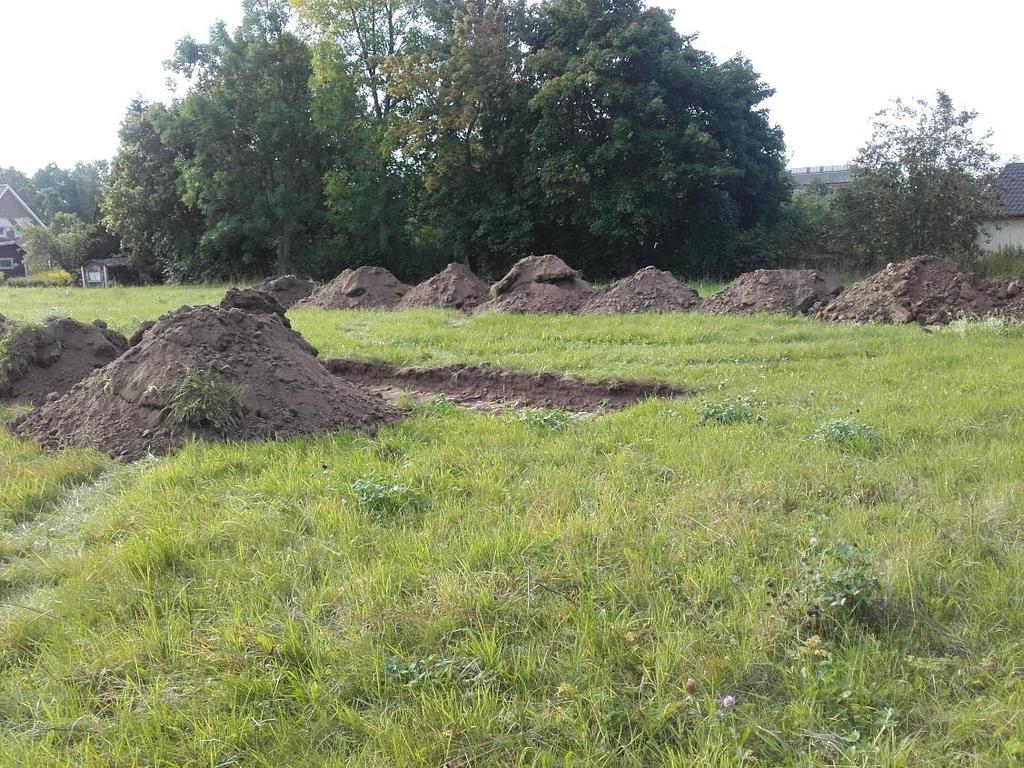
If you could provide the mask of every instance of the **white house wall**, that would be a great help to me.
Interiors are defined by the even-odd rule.
[[[988,252],[994,252],[1006,247],[1019,247],[1024,248],[1024,217],[1019,218],[1007,219],[996,222],[989,222],[983,225],[979,243],[982,250]]]

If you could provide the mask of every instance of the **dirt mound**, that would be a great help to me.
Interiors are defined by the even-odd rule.
[[[294,275],[286,275],[268,278],[254,287],[255,289],[267,292],[274,296],[281,305],[286,310],[308,296],[316,289],[316,285],[313,281],[300,278]]]
[[[314,349],[273,315],[202,306],[184,307],[161,317],[134,347],[105,368],[92,374],[69,392],[13,422],[13,431],[50,449],[68,446],[95,446],[117,459],[130,460],[171,450],[189,437],[243,441],[317,434],[345,427],[372,432],[382,424],[398,419],[401,413],[370,392],[328,373],[316,357]]]
[[[405,294],[399,303],[401,308],[422,307],[440,307],[460,309],[466,311],[471,310],[489,298],[489,286],[472,272],[468,266],[460,263],[450,263],[443,271],[418,285]]]
[[[701,303],[698,294],[666,272],[651,266],[639,270],[636,274],[613,283],[588,300],[578,311],[582,314],[606,314],[692,311]]]
[[[480,305],[479,309],[518,313],[572,313],[579,309],[593,294],[591,285],[580,278],[579,274],[555,255],[529,256],[518,261],[502,279],[491,288],[492,300]]]
[[[994,303],[986,285],[972,273],[953,261],[936,257],[923,256],[888,265],[883,271],[853,285],[818,313],[818,317],[827,320],[853,322],[944,324],[960,317],[977,317],[992,313]]]
[[[719,293],[703,302],[703,311],[713,314],[744,314],[763,313],[801,315],[810,314],[831,301],[841,291],[841,286],[818,271],[811,269],[781,269],[777,270],[759,270],[741,275]]]
[[[1024,281],[1015,280],[1010,282],[999,282],[991,284],[988,291],[995,304],[993,314],[1013,320],[1024,320]]]
[[[441,394],[463,405],[494,411],[509,406],[524,406],[542,408],[558,408],[578,412],[621,409],[653,397],[684,397],[689,391],[658,383],[627,381],[585,382],[550,373],[526,373],[486,367],[456,365],[427,369],[402,368],[388,364],[341,359],[328,359],[324,363],[328,370],[342,378],[367,387],[390,399],[407,392],[428,397]]]
[[[121,355],[128,348],[128,342],[122,335],[107,328],[102,321],[86,324],[67,318],[51,318],[41,326],[25,325],[12,328],[0,347],[0,399],[35,404],[43,402],[52,393],[65,393],[93,372]]]
[[[242,289],[230,288],[220,303],[221,308],[226,309],[235,308],[259,314],[271,314],[279,316],[283,321],[286,327],[291,327],[285,316],[285,309],[271,293],[257,289]]]
[[[354,270],[345,270],[329,283],[317,289],[306,298],[298,302],[298,306],[326,308],[372,308],[377,307],[390,308],[395,307],[404,295],[411,289],[402,283],[389,271],[381,267],[364,266]]]

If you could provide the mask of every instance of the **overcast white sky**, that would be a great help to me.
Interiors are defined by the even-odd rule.
[[[699,32],[698,45],[722,59],[742,51],[778,93],[769,103],[773,120],[784,128],[791,165],[846,163],[869,134],[870,116],[894,97],[930,97],[939,87],[949,91],[957,104],[978,110],[982,126],[993,129],[996,149],[1006,158],[1024,154],[1024,99],[1021,95],[1021,34],[1024,29],[1024,3],[1007,0],[975,0],[971,3],[915,0],[792,0],[769,4],[760,0],[659,0],[656,4],[676,10],[675,26],[685,33]],[[128,102],[138,93],[153,101],[167,97],[162,61],[171,55],[175,40],[189,33],[202,39],[215,19],[222,18],[233,24],[239,21],[241,0],[3,0],[1,57],[5,60],[4,88],[8,107],[0,120],[0,167],[11,166],[30,172],[51,161],[64,166],[114,155],[118,126]]]

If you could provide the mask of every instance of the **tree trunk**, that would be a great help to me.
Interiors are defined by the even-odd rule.
[[[288,274],[292,271],[291,264],[291,235],[290,231],[286,229],[282,235],[278,238],[277,256],[276,273],[280,275]]]

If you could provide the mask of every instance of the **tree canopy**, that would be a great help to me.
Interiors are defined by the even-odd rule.
[[[245,0],[243,22],[233,31],[218,23],[206,43],[184,38],[166,65],[186,91],[170,104],[132,104],[125,119],[103,206],[103,217],[141,271],[182,280],[295,270],[324,278],[347,266],[375,262],[413,280],[457,259],[493,276],[529,253],[555,252],[592,277],[613,277],[649,263],[675,270],[726,274],[764,258],[764,242],[789,196],[781,131],[771,125],[762,104],[772,91],[742,57],[719,62],[673,28],[670,15],[636,0],[471,0],[271,0]]]

